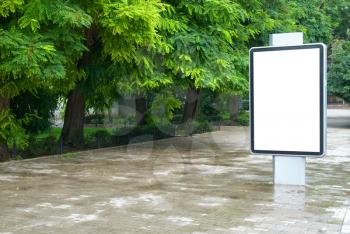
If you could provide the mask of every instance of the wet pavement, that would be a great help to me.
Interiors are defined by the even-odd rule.
[[[58,156],[0,164],[0,233],[140,233],[318,233],[350,233],[350,130],[337,125],[328,129],[328,155],[323,159],[307,159],[307,183],[306,187],[290,186],[273,186],[272,181],[272,156],[253,156],[248,154],[248,129],[243,127],[223,127],[220,131],[187,137],[182,137],[112,148],[83,152],[67,157]]]
[[[328,109],[327,112],[328,120],[328,124],[330,127],[341,128],[350,128],[350,108],[348,107],[345,109]]]

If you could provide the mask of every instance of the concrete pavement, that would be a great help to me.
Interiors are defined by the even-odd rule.
[[[350,109],[348,108],[344,109],[329,109],[327,110],[328,122],[329,127],[340,128],[350,128]]]

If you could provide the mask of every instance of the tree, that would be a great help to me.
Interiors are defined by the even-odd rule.
[[[119,80],[133,79],[133,75],[138,77],[137,72],[143,73],[144,70],[128,70],[125,68],[133,68],[147,65],[147,60],[142,54],[142,52],[146,53],[154,47],[157,39],[157,33],[156,28],[159,23],[160,18],[160,14],[164,9],[164,5],[156,0],[144,1],[146,0],[132,0],[128,1],[116,0],[101,0],[92,2],[80,1],[80,7],[90,14],[92,19],[92,24],[85,32],[86,41],[85,45],[88,49],[78,60],[77,67],[84,71],[84,78],[80,80],[70,92],[67,99],[67,105],[64,124],[61,137],[65,143],[77,142],[81,143],[83,139],[83,126],[86,100],[90,97],[96,97],[96,93],[104,93],[102,97],[108,97],[108,94],[113,93],[110,88],[120,84]],[[91,84],[98,82],[98,88],[92,87]],[[98,73],[89,69],[92,67],[97,68]]]
[[[179,1],[166,1],[175,8],[174,19],[179,21],[184,27],[170,35],[168,40],[174,49],[166,58],[165,65],[171,72],[177,84],[184,87],[187,91],[183,121],[190,121],[194,118],[200,97],[201,89],[209,89],[215,91],[225,92],[240,96],[247,94],[248,90],[248,48],[255,44],[259,44],[266,39],[268,33],[289,27],[294,27],[295,23],[288,7],[292,5],[281,1],[235,1],[229,0],[219,1],[215,0],[197,1],[183,0]]]
[[[157,20],[154,26],[155,31],[154,38],[146,45],[138,44],[135,50],[135,55],[131,60],[127,59],[120,59],[116,61],[112,60],[111,63],[107,60],[103,60],[106,65],[104,75],[100,75],[99,86],[96,94],[94,95],[106,100],[123,95],[130,95],[135,97],[136,119],[139,125],[146,124],[146,114],[149,110],[147,109],[151,106],[149,100],[147,100],[150,93],[157,89],[164,88],[172,84],[172,77],[168,75],[169,71],[164,68],[164,56],[174,49],[167,40],[168,34],[178,30],[181,26],[177,21],[171,18],[174,13],[174,9],[170,6],[166,4],[157,4],[160,8]],[[141,31],[137,33],[143,33]]]
[[[350,21],[350,2],[347,0],[331,0],[329,1],[323,1],[323,8],[324,8],[327,15],[331,18],[333,27],[332,26],[332,31],[333,37],[335,40],[340,39],[347,39],[349,35]]]
[[[295,0],[296,7],[294,13],[297,24],[301,26],[305,36],[304,41],[308,43],[312,43],[321,42],[327,44],[331,42],[333,35],[333,31],[335,27],[334,21],[332,21],[332,17],[327,13],[328,7],[335,7],[327,1],[311,0]]]
[[[328,75],[328,91],[330,95],[338,96],[344,98],[345,101],[350,102],[350,41],[342,40],[338,40],[333,43],[332,50],[330,57],[330,65]]]
[[[7,150],[8,141],[12,140],[21,129],[21,121],[16,119],[10,109],[11,99],[19,95],[24,92],[30,92],[35,94],[38,88],[52,86],[60,87],[63,89],[67,87],[71,84],[71,78],[72,70],[68,71],[68,67],[72,66],[75,57],[84,51],[86,47],[82,44],[83,38],[77,33],[83,28],[89,25],[91,21],[89,16],[83,12],[74,5],[65,1],[42,1],[36,0],[30,1],[16,0],[14,1],[2,1],[0,4],[0,17],[2,22],[0,32],[0,99],[1,103],[0,108],[0,141],[1,149],[0,158],[6,160],[9,156]]]
[[[330,1],[327,1],[323,4],[326,12],[332,20],[332,37],[333,41],[329,45],[330,49],[328,73],[328,95],[335,95],[344,98],[345,101],[350,102],[350,71],[349,73],[350,65],[350,20],[350,2],[346,0],[334,0]]]
[[[198,104],[198,99],[200,95],[200,89],[207,88],[214,90],[223,90],[228,89],[238,91],[247,90],[248,84],[246,76],[243,74],[244,70],[246,54],[243,48],[245,48],[242,43],[245,39],[242,35],[244,30],[243,22],[247,15],[246,11],[237,3],[229,0],[221,1],[191,1],[184,0],[180,1],[167,1],[174,7],[175,11],[174,19],[178,20],[183,25],[182,30],[177,31],[169,37],[169,41],[174,49],[166,58],[165,65],[171,72],[178,85],[188,88],[183,120],[186,121],[194,118]]]

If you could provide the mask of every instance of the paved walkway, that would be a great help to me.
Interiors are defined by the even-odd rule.
[[[76,158],[53,157],[0,164],[0,233],[58,233],[73,234],[85,233],[246,233],[350,233],[350,129],[338,128],[330,128],[328,136],[328,155],[322,159],[307,159],[307,187],[277,186],[272,185],[272,161],[270,156],[252,156],[247,153],[248,143],[248,135],[247,128],[237,127],[225,127],[221,131],[193,136],[188,138],[176,138],[126,146],[79,153]]]
[[[343,128],[350,128],[350,109],[348,108],[346,109],[328,109],[327,112],[328,120],[328,124],[330,127]]]

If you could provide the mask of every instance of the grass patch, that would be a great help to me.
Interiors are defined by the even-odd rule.
[[[64,159],[74,159],[78,157],[78,154],[73,152],[70,152],[63,154],[60,156]]]
[[[35,138],[39,140],[44,139],[50,137],[54,137],[58,140],[61,134],[62,130],[62,128],[58,128],[54,127],[56,128],[49,128],[51,129],[45,132],[41,133],[40,133],[34,136]],[[93,135],[97,132],[101,131],[105,131],[111,134],[112,134],[115,129],[113,128],[84,128],[84,137],[89,137],[87,136]]]
[[[18,161],[20,160],[23,160],[23,157],[19,155],[17,155],[12,159]]]
[[[34,136],[35,138],[39,140],[44,139],[50,137],[54,137],[58,140],[60,136],[62,129],[63,128],[50,128],[48,131],[40,133]]]

